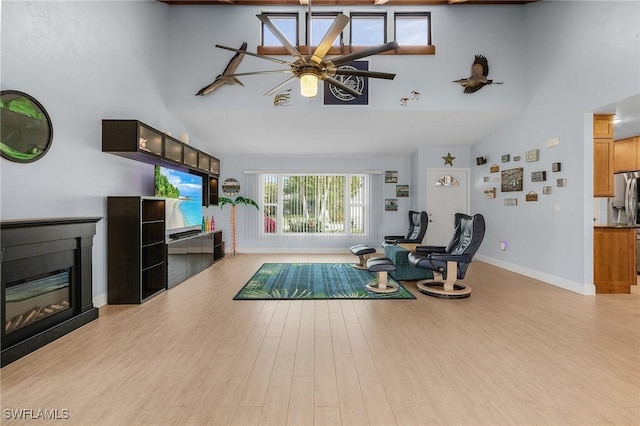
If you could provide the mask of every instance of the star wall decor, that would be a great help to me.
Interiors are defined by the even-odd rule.
[[[447,155],[448,156],[442,157],[444,160],[444,165],[448,165],[453,166],[453,160],[457,157],[452,156],[449,151]]]

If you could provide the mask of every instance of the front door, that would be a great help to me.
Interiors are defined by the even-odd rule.
[[[426,235],[426,244],[446,246],[452,238],[455,212],[469,214],[469,169],[427,169],[427,181],[426,210],[429,215],[429,224]]]

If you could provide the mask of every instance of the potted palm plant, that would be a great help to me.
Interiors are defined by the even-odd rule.
[[[236,252],[236,205],[242,205],[253,206],[259,209],[258,204],[253,200],[242,196],[238,196],[234,198],[226,197],[219,197],[219,204],[221,209],[227,204],[231,204],[231,227],[232,249],[234,256]]]

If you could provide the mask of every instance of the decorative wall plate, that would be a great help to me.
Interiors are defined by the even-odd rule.
[[[0,91],[0,133],[2,137],[0,144],[0,155],[4,158],[15,162],[26,163],[36,161],[47,153],[51,145],[53,137],[53,130],[50,118],[44,107],[34,98],[23,92],[11,90]]]

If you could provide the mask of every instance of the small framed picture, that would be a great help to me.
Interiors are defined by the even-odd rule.
[[[517,206],[518,204],[518,199],[516,198],[508,198],[504,199],[504,205],[507,206]]]
[[[557,180],[557,187],[565,187],[567,184],[567,179],[565,178],[560,178],[558,179]]]
[[[526,151],[526,162],[534,162],[539,161],[539,150],[537,149],[532,150]]]
[[[542,190],[543,195],[548,195],[552,193],[552,186],[543,186],[543,192]]]
[[[521,161],[521,156],[517,155],[519,156],[514,156],[513,159],[514,163],[515,162]]]
[[[398,200],[394,198],[395,199],[385,199],[385,211],[397,211],[398,209]]]
[[[398,172],[396,171],[385,171],[385,183],[397,183],[398,181]]]
[[[396,197],[409,197],[409,185],[396,185]]]
[[[504,162],[509,162],[510,160],[510,154],[505,154],[501,156],[501,162],[506,163]]]
[[[531,172],[531,181],[534,182],[539,182],[546,181],[546,171],[537,171],[535,172]]]
[[[552,163],[552,172],[560,172],[562,170],[561,163],[559,162],[555,162],[557,163]]]

